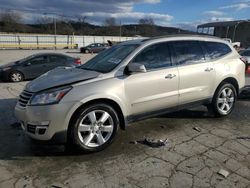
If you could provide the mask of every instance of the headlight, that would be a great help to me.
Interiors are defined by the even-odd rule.
[[[37,94],[32,97],[30,101],[29,105],[42,105],[55,104],[59,103],[62,98],[72,89],[72,87],[69,87],[65,88],[61,88],[47,91],[40,93]]]

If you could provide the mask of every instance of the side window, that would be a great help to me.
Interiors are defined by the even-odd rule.
[[[133,60],[132,63],[139,63],[144,65],[147,70],[157,69],[159,68],[168,67],[172,65],[171,60],[170,52],[168,43],[161,43],[157,44],[147,47],[140,52]]]
[[[66,60],[67,59],[62,56],[50,56],[50,63],[64,63]]]
[[[29,61],[32,65],[39,64],[43,64],[48,62],[47,59],[48,61],[48,57],[46,56],[40,56],[38,57],[33,58]]]
[[[176,41],[172,43],[172,44],[176,54],[177,62],[181,65],[187,65],[200,63],[201,61],[205,60],[203,51],[198,41]]]
[[[207,56],[211,59],[215,59],[223,56],[231,52],[231,50],[229,46],[223,43],[215,42],[203,42],[205,48],[207,53]]]

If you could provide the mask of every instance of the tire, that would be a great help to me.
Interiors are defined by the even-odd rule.
[[[213,97],[212,103],[209,105],[208,106],[208,110],[213,113],[216,117],[223,117],[229,115],[232,111],[235,105],[235,102],[237,98],[237,93],[235,88],[232,84],[225,82],[224,82],[220,84],[220,85],[217,89]]]
[[[95,103],[84,108],[80,110],[73,120],[69,127],[69,135],[68,133],[69,139],[68,145],[72,146],[72,148],[79,150],[85,153],[89,153],[101,151],[107,147],[113,142],[119,126],[119,120],[117,112],[115,111],[113,107],[107,104],[101,103]]]
[[[89,53],[91,52],[87,49],[86,48],[85,53]]]
[[[9,80],[13,82],[20,82],[24,80],[24,77],[22,73],[18,71],[15,71],[11,72],[9,76]]]

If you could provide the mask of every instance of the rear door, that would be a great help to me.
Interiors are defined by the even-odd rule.
[[[132,114],[142,114],[151,112],[155,112],[159,110],[179,105],[178,104],[178,69],[172,62],[170,50],[168,43],[158,43],[145,48],[133,59],[131,63],[139,63],[144,65],[147,71],[146,73],[136,73],[128,76],[124,80],[127,98],[129,100]]]
[[[49,57],[49,61],[48,70],[51,70],[57,67],[62,66],[68,66],[67,61],[67,57],[59,55],[50,55]]]
[[[182,104],[190,103],[201,100],[211,98],[211,93],[213,89],[215,74],[214,66],[212,62],[206,61],[204,52],[202,47],[199,41],[176,41],[171,43],[175,53],[175,60],[178,64],[179,78],[179,103]]]

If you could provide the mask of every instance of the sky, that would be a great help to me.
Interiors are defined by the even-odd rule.
[[[157,25],[177,27],[194,30],[198,24],[217,21],[225,21],[241,19],[250,19],[250,0],[0,0],[0,11],[11,10],[17,10],[22,12],[24,22],[31,23],[42,15],[53,16],[53,14],[63,15],[72,18],[82,16],[86,16],[88,22],[95,24],[101,25],[106,18],[113,17],[119,22],[123,24],[129,24],[138,23],[138,20],[142,18],[152,18]]]

